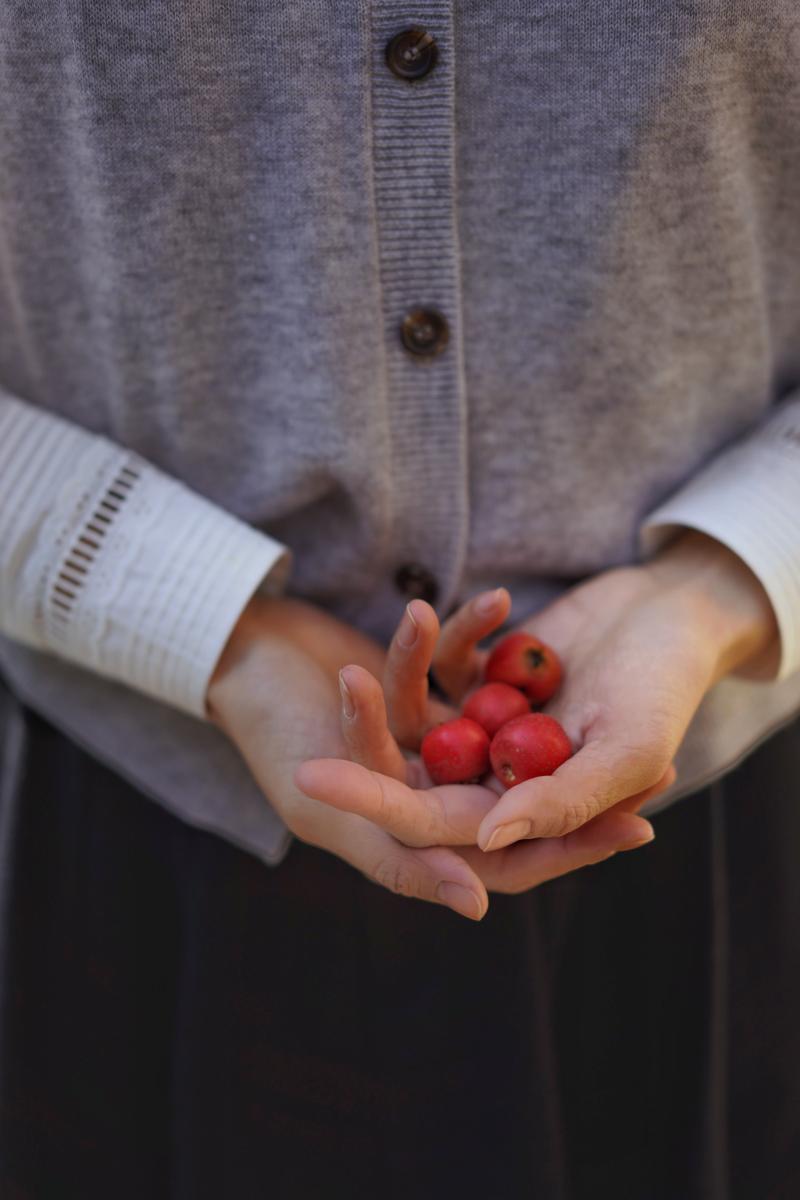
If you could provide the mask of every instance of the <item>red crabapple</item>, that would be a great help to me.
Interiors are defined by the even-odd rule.
[[[475,721],[462,716],[436,725],[423,737],[421,744],[421,755],[430,776],[435,784],[460,783],[477,780],[489,770],[489,734]]]
[[[539,639],[523,631],[518,631],[505,637],[494,646],[490,653],[485,666],[484,677],[487,682],[496,681],[503,682],[523,690],[533,704],[541,704],[551,697],[559,687],[563,674],[561,662],[554,650]]]
[[[519,689],[502,682],[490,682],[480,687],[469,696],[462,709],[463,715],[476,721],[483,727],[491,738],[503,724],[515,717],[530,712],[530,703]]]
[[[572,749],[568,736],[558,721],[545,713],[529,713],[513,719],[505,724],[493,737],[490,747],[490,761],[495,775],[507,787],[511,787],[527,779],[551,774],[572,755]]]

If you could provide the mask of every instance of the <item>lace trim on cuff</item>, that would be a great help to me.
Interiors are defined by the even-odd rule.
[[[88,514],[60,562],[45,594],[42,616],[42,627],[46,638],[54,645],[63,644],[79,598],[79,592],[86,584],[90,573],[104,549],[104,540],[119,513],[129,500],[141,477],[141,471],[128,462],[121,465],[96,502],[91,506]]]

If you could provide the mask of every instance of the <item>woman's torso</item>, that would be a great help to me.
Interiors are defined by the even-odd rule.
[[[578,578],[634,557],[641,519],[725,445],[757,424],[800,380],[800,14],[794,0],[690,2],[430,3],[192,4],[179,0],[132,6],[113,0],[101,6],[7,4],[0,33],[0,387],[129,446],[206,496],[294,548],[292,589],[385,639],[405,602],[402,567],[420,564],[443,611],[487,581],[511,586],[518,616]],[[400,79],[386,63],[386,45],[411,25],[434,36],[438,59],[426,76]],[[399,338],[403,318],[419,307],[436,310],[450,333],[440,354],[413,354]]]

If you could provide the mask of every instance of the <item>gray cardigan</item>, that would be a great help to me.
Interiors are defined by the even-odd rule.
[[[778,548],[762,550],[754,532],[798,476],[798,448],[784,420],[800,408],[800,11],[796,1],[557,0],[546,3],[230,0],[213,5],[164,0],[77,5],[46,0],[4,5],[0,27],[0,390],[131,449],[236,517],[292,548],[290,589],[384,640],[392,634],[419,564],[441,615],[482,586],[508,585],[517,621],[579,579],[650,552],[644,522],[704,527],[748,556],[782,610],[785,647],[794,635],[800,554],[784,511]],[[0,664],[12,689],[162,804],[275,864],[286,851],[288,834],[217,730],[131,688],[3,637]],[[669,802],[723,771],[800,708],[800,676],[792,660],[782,678],[765,682],[723,681],[707,699],[688,734]]]

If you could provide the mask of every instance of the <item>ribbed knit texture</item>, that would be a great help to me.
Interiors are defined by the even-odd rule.
[[[371,48],[373,181],[389,392],[391,396],[390,443],[394,524],[393,551],[397,561],[421,559],[423,563],[436,563],[437,576],[445,591],[451,592],[463,572],[468,522],[467,402],[464,380],[455,168],[455,50],[450,2],[399,6],[391,0],[377,0],[372,6]],[[398,31],[421,26],[436,40],[436,67],[420,80],[404,80],[386,68],[385,46]],[[406,313],[417,308],[439,311],[448,324],[448,340],[444,351],[429,357],[408,352],[400,340],[400,326]]]

